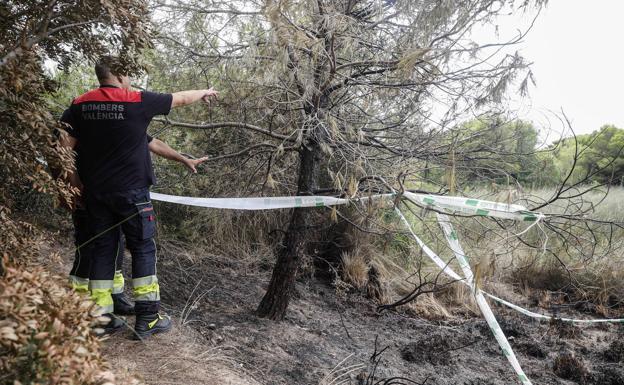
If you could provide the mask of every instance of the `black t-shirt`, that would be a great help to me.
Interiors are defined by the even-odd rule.
[[[155,183],[155,179],[149,154],[147,128],[152,118],[156,115],[169,113],[172,101],[172,95],[149,92],[138,92],[110,86],[103,86],[77,97],[60,120],[72,126],[67,128],[68,133],[77,139],[77,167],[80,178],[86,189],[93,192],[110,192],[123,191],[147,187]]]

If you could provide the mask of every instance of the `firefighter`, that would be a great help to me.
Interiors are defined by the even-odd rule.
[[[149,188],[155,181],[148,146],[147,127],[154,116],[168,114],[172,108],[191,104],[202,100],[208,103],[219,94],[214,90],[190,90],[169,94],[133,91],[130,84],[130,78],[123,73],[116,58],[104,56],[94,67],[100,86],[74,99],[65,120],[68,125],[64,145],[77,151],[77,172],[69,176],[73,186],[85,186],[82,195],[87,211],[89,225],[94,236],[88,286],[91,297],[109,319],[107,330],[113,330],[123,327],[123,322],[112,315],[114,304],[112,296],[114,285],[116,251],[119,246],[120,232],[113,229],[120,227],[132,256],[132,281],[136,316],[135,337],[142,339],[154,334],[170,330],[172,326],[170,317],[160,313],[160,290],[156,272],[155,213],[150,199]]]
[[[72,212],[72,217],[74,228],[75,252],[73,264],[69,274],[69,283],[74,290],[81,293],[88,293],[88,287],[91,256],[93,249],[91,241],[93,237],[89,228],[87,210],[81,199],[77,199],[71,205],[67,205]],[[113,313],[117,315],[135,315],[134,306],[124,294],[125,279],[122,273],[123,259],[125,251],[125,244],[120,226],[115,230],[120,232],[118,245],[116,253],[114,282],[112,294],[113,304]],[[196,167],[209,158],[189,159],[184,157],[165,143],[148,135],[148,147],[150,152],[181,163],[187,167],[191,172],[196,173]],[[67,109],[61,118],[62,122],[68,121],[69,108]]]

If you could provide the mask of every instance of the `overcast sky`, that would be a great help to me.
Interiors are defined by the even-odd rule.
[[[558,111],[562,109],[571,120],[576,133],[588,133],[598,129],[605,124],[613,124],[624,129],[624,112],[622,95],[624,91],[624,1],[620,0],[550,0],[547,8],[543,10],[524,42],[514,48],[531,62],[538,86],[531,88],[530,100],[522,100],[517,96],[520,117],[532,120],[539,126],[546,126],[548,119],[555,129],[560,130],[561,124],[548,114],[548,110]],[[526,29],[532,18],[527,15],[513,15],[499,19],[499,38],[512,37],[518,27]],[[485,42],[497,39],[492,28],[475,31],[474,39]]]

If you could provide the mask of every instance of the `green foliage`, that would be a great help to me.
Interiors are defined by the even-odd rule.
[[[488,119],[479,119],[468,122],[461,126],[461,135],[469,139],[463,151],[468,154],[464,172],[460,171],[466,183],[480,182],[486,179],[494,183],[501,184],[508,183],[510,178],[523,184],[530,181],[537,169],[538,159],[536,147],[538,140],[538,132],[531,123],[520,120],[506,121],[498,117]]]
[[[85,64],[86,65],[76,65],[67,70],[54,70],[51,76],[57,86],[52,93],[44,95],[48,106],[55,118],[60,118],[62,113],[71,103],[75,97],[97,87],[98,82],[94,72],[93,67]]]
[[[459,134],[450,136],[449,140],[466,143],[457,150],[462,157],[448,167],[456,167],[456,183],[465,189],[480,186],[494,187],[518,183],[525,187],[540,187],[555,186],[563,182],[569,176],[565,184],[621,184],[624,177],[624,131],[612,125],[606,125],[593,133],[564,139],[542,150],[538,149],[539,132],[531,123],[519,120],[506,121],[497,117],[472,120],[461,125],[458,130]],[[429,173],[428,178],[444,183],[445,169]]]
[[[119,51],[124,65],[131,71],[140,70],[140,63],[131,56],[143,47],[149,46],[149,33],[146,2],[121,0],[92,0],[79,2],[67,1],[10,1],[0,4],[0,82],[0,178],[3,182],[0,192],[0,210],[7,214],[4,220],[10,220],[15,201],[15,188],[26,186],[40,192],[48,193],[57,199],[67,201],[71,199],[71,191],[63,181],[53,179],[46,169],[56,169],[63,175],[70,171],[72,164],[70,151],[61,147],[54,131],[59,128],[57,120],[50,112],[53,99],[48,96],[56,89],[57,85],[49,76],[44,66],[45,60],[53,60],[64,68],[74,59],[91,59],[111,51]],[[0,237],[0,245],[10,244],[5,240],[20,235],[3,233]],[[8,255],[19,254],[20,250],[5,250]]]
[[[611,125],[605,125],[601,129],[585,135],[580,135],[575,138],[567,138],[553,145],[553,155],[554,161],[561,173],[560,177],[564,177],[572,170],[570,182],[575,183],[586,181],[588,183],[615,184],[621,184],[624,177],[624,130]]]
[[[0,382],[15,384],[95,384],[115,381],[101,358],[98,340],[91,332],[96,318],[90,312],[92,306],[62,284],[59,277],[50,275],[42,268],[27,265],[39,255],[37,231],[34,226],[24,221],[24,191],[28,189],[47,194],[58,202],[72,200],[72,192],[67,184],[52,177],[48,171],[55,168],[63,177],[73,168],[71,151],[61,145],[54,131],[60,128],[57,117],[49,112],[60,108],[51,95],[58,87],[46,70],[46,63],[55,62],[65,69],[76,59],[89,60],[106,53],[119,53],[122,63],[130,73],[137,72],[141,67],[135,56],[139,50],[150,45],[147,2],[142,0],[18,1],[9,0],[0,3],[0,181],[0,299]],[[59,104],[66,105],[67,100],[59,100]]]

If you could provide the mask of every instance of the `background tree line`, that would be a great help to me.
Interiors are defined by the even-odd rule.
[[[519,120],[506,120],[500,118],[481,118],[461,123],[458,136],[469,138],[467,147],[474,149],[477,155],[465,160],[456,170],[456,182],[465,187],[495,189],[510,185],[529,190],[537,188],[553,188],[558,185],[566,178],[568,173],[573,170],[566,182],[575,183],[610,185],[621,185],[624,175],[624,130],[611,125],[606,125],[589,134],[576,135],[572,133],[549,144],[540,143],[540,132],[531,122]],[[448,174],[440,172],[427,172],[427,178],[444,181]],[[491,157],[492,152],[499,156]]]

